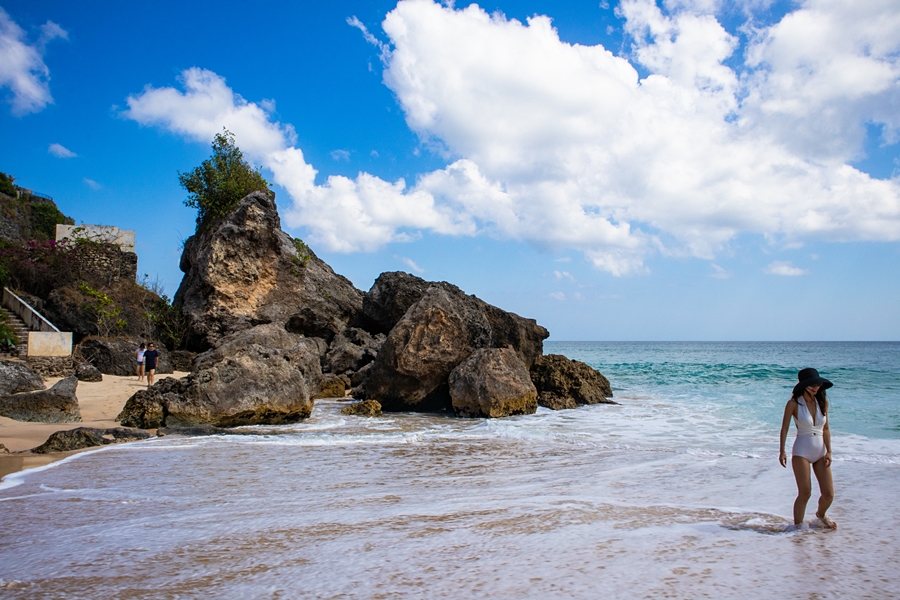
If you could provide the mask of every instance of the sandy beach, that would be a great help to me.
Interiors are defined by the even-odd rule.
[[[76,393],[83,421],[76,423],[53,423],[23,422],[0,416],[0,443],[6,447],[11,454],[0,454],[0,477],[25,469],[41,466],[81,451],[45,454],[32,454],[27,451],[44,443],[51,434],[57,431],[74,429],[78,427],[112,428],[121,426],[114,420],[130,396],[137,391],[146,387],[146,382],[139,382],[135,376],[123,376],[103,375],[103,382],[78,382]],[[186,376],[186,372],[177,372],[173,374],[160,376],[157,380],[172,377],[180,378]],[[45,385],[47,389],[60,380],[59,378],[45,378]]]

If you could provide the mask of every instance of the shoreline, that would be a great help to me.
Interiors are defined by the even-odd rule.
[[[127,401],[135,392],[147,388],[146,383],[137,381],[135,376],[117,376],[104,374],[102,382],[78,382],[76,394],[82,418],[81,422],[61,423],[24,422],[0,416],[0,441],[9,451],[0,455],[0,480],[10,474],[33,468],[44,466],[96,447],[46,454],[34,454],[29,451],[42,444],[54,433],[58,431],[75,429],[79,427],[113,428],[122,426],[115,420]],[[157,381],[170,377],[181,378],[189,373],[176,371],[175,373],[158,376]],[[49,388],[62,378],[45,378],[45,387]]]

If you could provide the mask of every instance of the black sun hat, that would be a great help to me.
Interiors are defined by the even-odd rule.
[[[833,383],[826,379],[820,376],[817,370],[813,368],[804,368],[798,372],[798,377],[799,383],[794,387],[793,394],[796,398],[803,394],[803,390],[807,387],[817,385],[824,389],[828,389],[833,387]]]

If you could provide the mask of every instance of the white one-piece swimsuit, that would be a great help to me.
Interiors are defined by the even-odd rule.
[[[817,401],[815,409],[815,418],[810,413],[805,402],[801,397],[798,401],[797,414],[794,418],[797,429],[797,436],[793,445],[792,454],[806,458],[811,464],[824,457],[827,452],[824,441],[824,428],[827,418],[821,411]]]

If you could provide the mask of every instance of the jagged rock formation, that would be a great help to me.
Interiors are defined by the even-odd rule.
[[[136,361],[135,353],[142,340],[135,338],[101,338],[89,337],[79,344],[77,351],[81,358],[98,369],[101,373],[109,375],[126,376],[135,375]],[[157,375],[174,373],[174,369],[169,361],[168,352],[162,344],[155,344],[155,348],[159,353],[158,363],[156,371]]]
[[[77,387],[77,380],[74,376],[61,380],[49,389],[0,396],[0,415],[20,421],[53,423],[81,422],[81,417],[75,392]]]
[[[215,347],[224,336],[263,323],[279,323],[293,333],[322,338],[329,342],[348,326],[356,325],[362,305],[362,293],[345,278],[336,274],[307,247],[282,231],[273,193],[259,192],[250,193],[231,214],[213,222],[186,242],[180,266],[185,275],[174,299],[188,319],[190,348],[200,351]]]
[[[75,429],[64,431],[59,431],[52,434],[45,443],[32,449],[31,453],[42,454],[56,452],[62,452],[117,443],[132,442],[146,439],[151,437],[149,433],[122,428],[114,428],[104,429],[80,427]]]
[[[537,391],[530,378],[528,369],[512,348],[483,348],[475,351],[449,374],[449,388],[453,410],[457,416],[468,417],[487,417],[492,418],[526,414],[533,414],[537,409]]]
[[[371,331],[387,334],[416,302],[421,298],[429,287],[442,284],[428,282],[416,276],[403,272],[383,272],[376,280],[368,292],[363,296],[362,311],[367,325]]]
[[[0,362],[0,396],[7,396],[7,395],[44,389],[43,379],[22,363],[10,361]]]
[[[613,396],[608,379],[600,373],[583,362],[569,359],[565,356],[553,354],[539,357],[531,367],[530,374],[538,392],[538,404],[556,410],[574,408],[579,405],[603,403],[617,404],[608,398]]]
[[[449,284],[431,285],[391,330],[364,383],[366,399],[378,400],[385,411],[434,411],[450,409],[452,405],[448,385],[449,373],[477,349],[511,347],[527,368],[542,354],[542,342],[550,333],[534,321],[499,309]]]
[[[373,336],[364,330],[351,327],[335,335],[324,358],[323,371],[332,373],[349,375],[358,371],[374,360],[387,337],[380,333]]]
[[[313,398],[320,385],[322,376],[319,358],[322,352],[322,341],[289,333],[279,324],[271,323],[236,332],[222,339],[217,347],[196,357],[193,372],[181,380],[167,378],[148,389],[137,392],[128,401],[117,419],[122,425],[142,428],[175,427],[188,427],[207,424],[219,427],[232,427],[242,425],[291,423],[309,417],[313,406]]]

